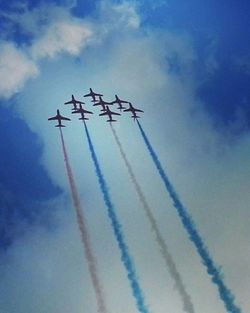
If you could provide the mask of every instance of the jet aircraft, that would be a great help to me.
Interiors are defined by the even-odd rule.
[[[108,118],[107,122],[111,122],[118,121],[113,119],[112,120],[112,115],[122,115],[119,113],[117,113],[110,110],[108,106],[106,106],[105,111],[104,113],[99,114],[99,116],[103,116],[108,115],[109,119]]]
[[[74,95],[72,95],[72,99],[70,101],[63,103],[67,105],[68,104],[73,104],[73,109],[71,110],[76,110],[77,108],[77,104],[83,104],[85,103],[78,100],[77,101],[74,97]]]
[[[138,112],[144,112],[143,110],[137,109],[129,102],[129,108],[122,111],[125,112],[131,112],[132,114],[132,116],[130,117],[134,118],[134,120],[140,117],[135,113]]]
[[[54,116],[50,118],[47,119],[50,120],[57,120],[58,122],[58,124],[54,126],[57,127],[65,127],[65,125],[62,125],[61,121],[63,120],[67,120],[70,121],[70,119],[61,115],[59,111],[59,109],[57,109],[57,114]]]
[[[85,117],[85,114],[93,114],[93,112],[85,110],[82,106],[82,104],[80,104],[78,109],[75,110],[71,113],[73,114],[77,113],[81,114],[81,118],[80,116],[79,120],[87,120],[89,119]]]
[[[104,95],[96,93],[91,89],[93,88],[88,89],[91,91],[89,93],[84,95],[84,97],[92,97],[92,100],[90,101],[95,102],[97,101],[96,98],[97,97],[103,96]]]
[[[130,102],[120,99],[116,94],[115,96],[115,100],[112,102],[110,103],[114,104],[118,104],[118,108],[121,112],[122,109],[126,109],[126,107],[123,107],[122,104],[124,103],[128,103]]]
[[[96,102],[92,105],[95,106],[101,105],[102,107],[101,111],[105,112],[106,110],[106,106],[110,105],[114,105],[113,104],[112,102],[107,102],[102,99],[102,96],[99,96],[99,102]]]

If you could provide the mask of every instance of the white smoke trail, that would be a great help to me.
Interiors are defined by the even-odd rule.
[[[115,130],[110,122],[111,129],[114,136],[116,142],[118,146],[123,160],[125,164],[132,182],[133,182],[136,192],[142,204],[144,210],[150,222],[152,229],[155,234],[157,244],[159,245],[161,254],[163,258],[171,276],[175,282],[178,291],[182,301],[184,311],[191,313],[195,313],[193,304],[191,298],[187,292],[183,282],[180,274],[177,269],[176,265],[170,253],[167,245],[161,234],[151,209],[141,188],[137,180],[131,165],[129,162],[121,143]]]

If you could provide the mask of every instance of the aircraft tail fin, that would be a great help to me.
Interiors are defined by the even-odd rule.
[[[140,116],[132,116],[130,117],[134,119],[135,122],[139,117],[140,119]]]

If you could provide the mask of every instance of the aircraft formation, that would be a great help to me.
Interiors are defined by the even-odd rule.
[[[115,122],[118,120],[113,119],[113,115],[117,116],[124,112],[131,112],[131,116],[134,120],[139,119],[138,112],[145,112],[142,110],[134,107],[131,102],[124,100],[120,99],[117,94],[115,96],[115,100],[110,102],[103,100],[103,94],[97,93],[90,88],[88,93],[83,96],[86,97],[90,97],[94,107],[95,106],[101,107],[99,116],[105,116],[109,119],[105,120],[108,122]],[[84,108],[85,102],[75,99],[74,95],[72,95],[70,100],[64,103],[66,105],[73,105],[72,114],[79,114],[82,116],[78,119],[84,121],[90,119],[85,114],[93,114],[93,112],[89,111]],[[50,120],[57,120],[58,124],[54,127],[66,127],[62,123],[62,121],[70,121],[71,119],[60,114],[59,108],[57,110],[57,114],[47,119]],[[114,105],[117,105],[116,109],[117,109],[121,112],[119,113],[111,110],[109,107]]]
[[[90,97],[94,106],[100,107],[100,111],[99,116],[108,116],[107,120],[110,124],[113,135],[119,149],[132,183],[151,225],[158,246],[176,286],[183,304],[184,311],[188,313],[195,313],[191,297],[187,292],[183,282],[158,226],[152,210],[148,204],[131,166],[117,133],[111,122],[115,122],[113,115],[119,116],[123,112],[131,112],[131,116],[137,123],[139,130],[148,152],[162,181],[176,211],[189,238],[201,259],[202,263],[211,279],[211,282],[216,285],[220,298],[223,302],[228,313],[241,313],[241,309],[233,302],[235,298],[230,290],[225,284],[220,270],[217,266],[206,246],[204,240],[199,233],[196,225],[187,209],[182,203],[160,161],[158,156],[138,119],[137,112],[144,112],[136,108],[128,101],[120,99],[116,94],[114,101],[110,102],[103,100],[103,94],[95,93],[90,87],[90,92],[83,97]],[[93,114],[93,112],[84,109],[85,102],[75,99],[73,94],[70,100],[64,103],[66,105],[73,105],[72,113],[82,115],[78,120],[83,120],[87,140],[90,154],[95,168],[95,171],[105,204],[108,210],[108,216],[121,253],[121,260],[126,270],[134,298],[139,312],[144,313],[150,313],[144,302],[143,294],[137,274],[130,255],[129,248],[124,238],[121,224],[116,214],[116,209],[112,202],[107,184],[101,169],[97,155],[85,120],[88,120],[87,114]],[[68,178],[78,223],[82,238],[93,286],[95,291],[98,305],[98,312],[107,313],[103,296],[103,292],[100,284],[97,270],[92,252],[79,198],[65,143],[61,127],[65,127],[61,121],[70,121],[70,118],[61,115],[59,109],[57,109],[57,114],[47,120],[57,120],[58,124],[54,127],[59,127],[63,153]],[[112,111],[109,107],[116,104],[120,113]]]

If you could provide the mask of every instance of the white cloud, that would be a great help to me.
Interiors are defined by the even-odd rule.
[[[58,21],[50,25],[43,36],[33,43],[32,48],[31,48],[34,58],[54,57],[54,56],[63,52],[73,55],[78,55],[82,49],[86,46],[93,33],[90,27],[83,23],[77,22],[73,19],[69,21]]]
[[[39,80],[30,82],[20,99],[19,111],[30,127],[39,134],[45,144],[43,163],[51,177],[66,190],[67,182],[62,170],[64,166],[57,132],[52,125],[48,125],[47,117],[60,107],[65,115],[69,115],[70,110],[61,104],[72,94],[81,99],[84,91],[90,86],[103,93],[108,102],[117,93],[145,111],[142,122],[161,160],[177,190],[192,214],[215,259],[222,265],[228,284],[236,294],[237,302],[241,301],[246,308],[249,300],[234,277],[238,275],[245,277],[240,265],[248,269],[245,259],[233,253],[228,257],[232,249],[223,247],[241,241],[237,249],[241,254],[248,245],[247,237],[240,234],[241,225],[247,223],[245,217],[249,194],[241,188],[250,184],[249,178],[238,168],[233,174],[230,170],[236,162],[239,165],[250,146],[248,140],[229,147],[221,135],[215,132],[209,119],[202,111],[199,101],[195,98],[195,85],[190,70],[195,54],[188,38],[167,33],[163,36],[153,32],[135,36],[134,32],[130,35],[126,33],[115,37],[112,42],[103,40],[96,50],[93,46],[83,51],[76,65],[70,58],[59,59],[44,66]],[[118,154],[107,125],[95,114],[88,123],[105,174],[120,217],[148,300],[155,312],[164,312],[166,307],[171,307],[173,312],[180,311],[181,306],[177,295],[172,289],[172,281],[162,274],[164,269],[146,220],[142,213]],[[116,125],[119,135],[152,206],[161,228],[166,238],[198,311],[207,312],[224,310],[216,290],[208,278],[199,258],[194,250],[180,224],[175,211],[165,192],[133,122],[124,113],[120,122]],[[103,222],[106,218],[96,180],[81,125],[77,124],[75,118],[65,130],[65,137],[75,175],[83,198],[98,200],[88,207],[93,213],[94,224],[98,221],[100,226],[94,236],[95,247],[102,249],[110,245],[112,234],[102,237],[106,244],[101,248],[100,235]],[[181,76],[169,74],[166,58],[177,53],[183,71]],[[120,271],[115,269],[110,277],[105,276],[104,285],[109,287],[110,281]],[[226,215],[231,216],[230,227],[225,225]],[[233,198],[237,194],[242,194],[242,201],[238,202]],[[250,167],[249,161],[244,160],[244,169]],[[241,176],[241,183],[233,183]],[[149,271],[155,264],[153,274]],[[171,294],[171,300],[164,295]],[[112,245],[116,246],[116,242],[112,240]],[[104,250],[101,255],[103,261]],[[36,95],[37,99],[31,102]]]
[[[2,43],[2,50],[0,54],[1,59],[0,78],[2,78],[0,84],[0,96],[6,97],[10,97],[21,89],[27,80],[36,76],[39,72],[39,60],[45,58],[52,58],[63,53],[77,57],[86,46],[100,42],[109,34],[125,30],[137,29],[141,23],[135,7],[127,2],[115,5],[110,2],[103,1],[97,11],[99,16],[95,19],[81,19],[72,16],[70,10],[75,3],[70,0],[67,7],[60,7],[53,4],[41,4],[39,7],[29,10],[26,3],[19,7],[20,13],[3,13],[1,14],[15,25],[19,25],[20,29],[26,34],[31,35],[32,39],[31,44],[24,49],[23,47],[17,47],[12,43]]]
[[[44,141],[43,164],[54,181],[68,191],[57,130],[46,120],[60,106],[64,114],[69,115],[70,110],[61,104],[73,93],[81,99],[84,91],[90,86],[103,93],[108,101],[117,93],[145,111],[141,120],[162,162],[181,197],[193,216],[214,258],[223,265],[226,281],[235,293],[237,302],[246,310],[249,306],[249,282],[246,274],[249,270],[249,249],[248,204],[250,200],[246,187],[250,185],[249,171],[250,165],[248,156],[250,152],[249,138],[245,138],[233,145],[227,145],[221,135],[215,132],[208,117],[202,111],[195,96],[195,83],[190,71],[195,55],[189,38],[169,33],[161,34],[150,32],[144,34],[134,33],[134,28],[128,27],[131,13],[126,6],[117,10],[129,12],[125,19],[102,17],[102,26],[111,27],[117,20],[122,29],[113,27],[114,38],[101,41],[97,49],[91,45],[89,50],[79,50],[79,60],[77,64],[70,58],[66,57],[43,63],[40,78],[29,82],[19,98],[18,111],[28,124]],[[33,240],[28,236],[17,246],[13,246],[13,256],[4,279],[8,283],[9,297],[4,297],[3,313],[13,308],[14,298],[21,308],[19,312],[66,312],[62,304],[62,299],[70,299],[74,313],[82,312],[83,305],[88,307],[88,312],[95,312],[95,302],[81,296],[84,292],[91,293],[90,284],[83,286],[79,270],[81,266],[80,249],[68,248],[73,237],[70,223],[66,217],[58,238],[48,238],[47,234],[35,234]],[[160,257],[147,221],[143,214],[111,136],[107,124],[102,120],[95,114],[88,123],[115,204],[125,232],[146,297],[152,312],[165,312],[167,307],[173,313],[182,311],[180,301]],[[196,311],[205,313],[220,312],[224,310],[217,293],[184,231],[157,175],[135,125],[124,113],[119,122],[115,126],[154,211],[156,217],[195,305]],[[128,312],[136,312],[131,292],[126,284],[125,274],[120,262],[116,244],[109,226],[81,125],[74,119],[64,133],[74,173],[86,208],[95,250],[98,254],[101,273],[111,312],[119,312],[129,304]],[[181,78],[168,72],[167,58],[177,54],[183,71]],[[21,298],[16,283],[21,285],[28,275],[36,279],[26,285]],[[37,40],[45,38],[52,25]],[[48,281],[54,292],[47,292]],[[60,44],[55,53],[62,52]],[[66,274],[64,260],[68,265]],[[45,300],[41,302],[41,293]],[[43,252],[46,246],[46,257]],[[67,283],[73,277],[74,281]],[[124,31],[130,29],[131,33]],[[23,257],[24,252],[28,257]]]
[[[5,32],[12,35],[14,27],[18,27],[20,33],[31,36],[32,38],[41,36],[41,33],[53,22],[68,19],[71,15],[70,11],[75,5],[76,0],[66,0],[64,4],[59,6],[52,2],[50,3],[41,2],[40,4],[32,8],[29,7],[28,2],[16,3],[11,6],[11,10],[6,12],[1,10],[0,16],[4,17],[8,22],[5,27]],[[0,36],[4,36],[3,32]]]
[[[101,1],[97,13],[97,19],[92,21],[96,28],[98,35],[97,39],[102,40],[108,35],[113,35],[118,33],[120,34],[126,32],[130,32],[136,30],[140,27],[140,17],[137,12],[135,4],[125,1],[119,4],[115,4],[110,1]]]
[[[113,21],[118,24],[122,24],[128,28],[135,28],[135,29],[139,28],[140,24],[140,18],[136,10],[135,6],[127,2],[122,2],[121,4],[113,6],[111,8],[115,14],[113,18]]]
[[[8,98],[17,92],[22,89],[28,79],[36,77],[39,73],[39,60],[47,57],[52,58],[59,54],[64,53],[77,56],[93,36],[93,32],[89,23],[73,17],[70,13],[69,8],[63,8],[50,4],[47,6],[43,5],[30,11],[28,9],[26,4],[19,10],[23,13],[8,13],[3,16],[19,26],[25,34],[31,34],[34,38],[29,45],[17,47],[13,42],[3,42],[0,44],[1,48],[0,57],[0,96]]]
[[[21,90],[25,83],[28,79],[33,78],[37,76],[39,72],[37,65],[28,56],[25,52],[20,49],[16,47],[11,43],[3,42],[0,46],[1,47],[0,54],[0,95],[7,98],[11,96],[15,93]]]

